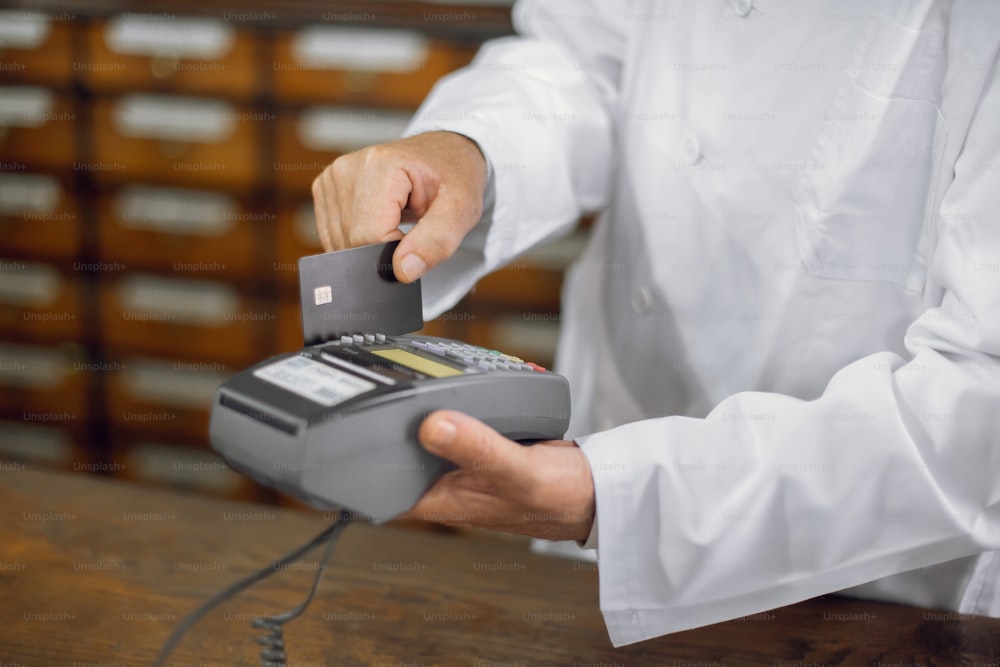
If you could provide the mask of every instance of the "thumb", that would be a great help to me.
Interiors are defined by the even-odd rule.
[[[409,283],[421,277],[429,270],[452,256],[470,229],[476,225],[482,214],[481,197],[451,194],[443,186],[426,212],[409,233],[404,236],[394,254],[393,263],[394,273],[399,280]]]
[[[522,446],[504,437],[482,422],[459,412],[441,410],[433,413],[424,420],[418,434],[421,442],[429,452],[453,462],[461,468],[496,483],[503,482],[508,486],[512,480],[519,479],[527,466],[527,460]]]

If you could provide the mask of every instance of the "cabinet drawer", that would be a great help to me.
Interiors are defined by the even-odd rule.
[[[11,165],[4,171],[21,171],[30,167],[39,167],[69,170],[76,167],[75,130],[76,115],[69,98],[42,86],[0,86],[0,152],[6,165]]]
[[[108,279],[102,285],[99,301],[101,326],[106,344],[144,353],[238,364],[248,364],[257,360],[270,337],[276,315],[273,310],[264,308],[260,301],[245,296],[228,284],[212,280],[177,278],[141,273],[135,273],[115,279]]]
[[[112,435],[112,456],[117,466],[116,476],[133,482],[194,492],[201,494],[244,500],[255,499],[257,487],[249,478],[233,470],[217,455],[206,449],[207,443],[203,441],[191,441],[178,438],[165,438],[157,431],[147,433],[116,429]]]
[[[251,188],[259,178],[258,150],[261,133],[262,114],[239,107],[223,100],[152,94],[135,94],[111,99],[102,99],[95,103],[93,133],[95,162],[80,167],[90,170],[101,182],[146,181],[159,183],[213,187]]]
[[[288,294],[298,294],[298,261],[301,257],[324,252],[316,228],[314,209],[312,201],[285,204],[278,213],[276,248],[276,259],[271,266],[276,282],[285,288]]]
[[[22,416],[27,413],[60,417],[60,421],[86,420],[89,379],[78,347],[74,345],[44,346],[0,342],[0,409],[3,413]]]
[[[0,259],[0,335],[11,338],[57,341],[80,339],[84,334],[84,309],[83,288],[77,276],[71,276],[53,265],[19,260]]]
[[[82,242],[82,227],[79,217],[79,207],[76,198],[59,179],[47,175],[24,173],[0,173],[0,254],[44,258],[66,261],[79,256]]]
[[[338,156],[371,145],[391,141],[400,137],[411,117],[410,112],[325,106],[308,108],[298,112],[287,112],[280,114],[276,125],[277,139],[274,166],[277,184],[281,187],[309,196],[312,182],[319,173]]]
[[[47,13],[9,9],[0,10],[0,82],[43,82],[62,87],[68,85],[72,76],[73,59],[71,26],[68,22],[57,20]]]
[[[229,365],[217,362],[202,362],[163,358],[123,357],[112,364],[116,370],[108,375],[106,397],[106,420],[117,428],[189,439],[207,444],[209,416],[217,388],[230,376]]]
[[[153,17],[120,15],[94,25],[88,31],[89,62],[86,67],[85,80],[94,89],[105,91],[151,90],[243,98],[249,98],[262,87],[259,63],[260,38],[250,30],[239,30],[221,19],[192,17]]]
[[[310,26],[296,31],[279,34],[275,48],[273,67],[275,91],[282,100],[296,102],[328,102],[416,109],[437,79],[466,62],[467,52],[453,47],[448,43],[431,39],[417,31],[389,29],[374,29]]]
[[[179,276],[213,275],[247,279],[259,273],[261,245],[259,241],[267,236],[262,226],[272,227],[275,213],[252,210],[234,195],[224,192],[161,187],[135,184],[126,186],[101,196],[98,208],[98,240],[100,256],[107,261],[119,261],[131,267],[172,272]]]

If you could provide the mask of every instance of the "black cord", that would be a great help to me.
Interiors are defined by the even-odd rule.
[[[212,597],[184,619],[167,639],[153,664],[154,667],[162,667],[164,661],[188,631],[206,614],[216,606],[269,576],[290,563],[295,561],[320,544],[326,541],[327,545],[308,595],[300,605],[290,611],[274,616],[254,619],[251,626],[269,630],[270,634],[260,638],[259,643],[265,647],[260,654],[264,667],[283,667],[287,659],[282,634],[282,625],[300,615],[306,608],[313,598],[334,545],[351,519],[351,512],[341,511],[336,521],[307,543],[245,578],[230,585]]]

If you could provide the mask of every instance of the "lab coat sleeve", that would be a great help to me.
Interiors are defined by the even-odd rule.
[[[577,439],[592,467],[600,529],[599,562],[601,606],[615,646],[758,612],[902,572],[1000,547],[1000,188],[1000,86],[995,66],[938,211],[938,243],[927,269],[941,296],[906,330],[906,359],[888,351],[860,359],[836,372],[820,397],[807,401],[765,392],[738,393],[724,400],[704,419],[670,417],[641,421]]]
[[[609,197],[613,158],[612,109],[616,98],[626,17],[619,3],[572,0],[530,0],[518,3],[512,13],[518,36],[487,41],[470,65],[440,80],[406,129],[406,136],[436,130],[454,131],[475,140],[490,164],[490,179],[483,217],[451,259],[428,273],[422,281],[426,320],[455,304],[479,278],[536,245],[572,229],[582,211],[599,209]]]

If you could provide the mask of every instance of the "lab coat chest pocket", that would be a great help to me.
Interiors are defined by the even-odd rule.
[[[926,258],[921,256],[921,236],[933,217],[936,184],[948,128],[936,102],[942,73],[940,33],[906,28],[879,17],[872,17],[859,50],[825,116],[812,158],[818,168],[803,173],[796,196],[798,244],[806,270],[815,276],[835,279],[892,282],[914,291],[921,291],[926,273]]]

